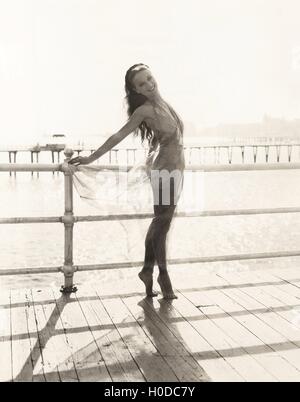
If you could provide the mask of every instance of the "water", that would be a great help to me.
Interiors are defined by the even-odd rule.
[[[175,218],[169,237],[169,257],[176,258],[259,252],[286,251],[298,250],[300,242],[300,214],[291,214],[189,218]],[[300,207],[300,171],[276,171],[207,173],[201,177],[201,207],[207,210],[289,207]],[[144,237],[150,220],[137,221],[77,223],[74,229],[74,264],[90,264],[142,260],[144,251]],[[0,225],[1,250],[0,269],[34,267],[60,266],[63,262],[63,248],[64,232],[62,224],[19,224],[15,225]],[[0,217],[41,216],[62,216],[64,209],[63,201],[64,195],[63,176],[50,173],[40,173],[39,178],[28,173],[18,173],[16,177],[1,172],[0,177]],[[0,278],[2,285],[38,286],[45,285],[51,281],[62,281],[59,275],[32,275],[27,276]],[[76,215],[100,214],[98,210],[83,202],[75,191],[74,196],[74,211]],[[101,282],[110,281],[113,275],[118,275],[117,279],[129,277],[132,271],[126,270],[121,273],[110,273],[100,272]],[[282,259],[265,262],[257,262],[253,261],[235,262],[236,267],[254,264],[279,264]],[[298,259],[285,259],[289,265],[298,263]],[[85,278],[92,279],[97,273],[85,273]],[[185,188],[187,198],[191,193],[191,188]],[[225,263],[228,267],[234,263]]]

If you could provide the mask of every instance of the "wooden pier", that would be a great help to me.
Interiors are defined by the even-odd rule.
[[[1,294],[0,303],[1,324],[0,329],[0,354],[2,363],[0,367],[0,381],[70,382],[89,381],[109,382],[113,381],[130,382],[134,381],[163,382],[170,381],[174,382],[193,381],[199,382],[230,381],[238,382],[253,381],[272,382],[287,381],[300,382],[300,271],[287,268],[238,272],[233,270],[203,274],[200,267],[186,267],[187,273],[185,277],[172,271],[178,299],[171,302],[163,300],[160,295],[155,299],[144,298],[142,284],[137,280],[124,281],[123,292],[103,286],[100,281],[92,286],[82,286],[76,294],[64,295],[53,288],[15,290]]]

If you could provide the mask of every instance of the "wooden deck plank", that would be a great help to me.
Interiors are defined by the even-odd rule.
[[[194,324],[194,317],[200,323],[199,319],[203,315],[189,302],[184,300],[183,296],[180,295],[180,300],[175,300],[171,302],[160,301],[154,300],[153,306],[161,318],[172,332],[189,351],[204,369],[212,381],[245,381],[245,379],[239,372],[241,358],[239,356],[236,360],[234,356],[228,356],[224,357],[222,350],[216,350],[215,343],[217,342],[221,349],[229,350],[236,346],[231,340],[214,325],[209,325],[209,337],[205,336],[207,333],[203,327],[199,330],[198,326]],[[188,310],[190,321],[186,320],[184,315]]]
[[[133,359],[121,337],[113,323],[110,319],[95,291],[90,288],[88,289],[81,289],[78,296],[79,303],[89,324],[91,331],[101,353],[112,381],[127,382],[140,382],[145,380],[137,365]]]
[[[104,381],[109,377],[104,362],[88,326],[84,316],[75,295],[62,295],[58,290],[53,292],[58,307],[67,339],[67,341],[71,348],[74,362],[79,381],[86,382]]]
[[[139,324],[151,341],[159,351],[176,375],[179,381],[190,381],[194,382],[209,381],[209,378],[203,369],[189,352],[178,340],[159,318],[152,309],[148,307],[147,298],[141,301],[140,297],[133,296],[135,297],[127,297],[122,299],[123,302]]]
[[[275,268],[269,271],[274,276],[287,281],[292,281],[298,284],[298,286],[300,285],[299,280],[299,270],[300,269],[291,267],[292,268],[287,267],[283,269],[279,268]]]
[[[184,296],[200,309],[205,316],[212,321],[239,346],[240,350],[237,350],[238,354],[243,355],[242,364],[239,370],[243,370],[243,376],[247,375],[247,380],[254,381],[275,381],[276,379],[270,372],[268,369],[269,348],[259,339],[246,328],[229,315],[222,310],[213,299],[209,297],[210,291],[184,293]],[[253,349],[259,350],[259,354],[253,354],[251,353]]]
[[[176,306],[177,311],[182,314],[187,314],[184,312],[189,311],[187,318],[182,315],[182,318],[189,322],[191,326],[195,329],[197,333],[201,335],[218,354],[218,358],[208,359],[201,359],[201,363],[202,365],[210,375],[212,381],[223,382],[244,382],[246,381],[239,369],[240,363],[238,362],[239,358],[235,358],[233,354],[229,353],[226,353],[226,350],[231,350],[234,346],[231,341],[224,334],[220,334],[217,327],[213,323],[208,320],[203,320],[204,315],[199,316],[199,312],[190,305],[188,307],[182,302],[179,308],[177,304]]]
[[[269,350],[269,354],[263,355],[264,356],[259,355],[261,362],[268,371],[280,381],[299,381],[300,379],[298,370],[285,359],[285,352],[281,353],[282,350],[279,344],[286,344],[286,347],[290,346],[292,350],[294,345],[268,325],[259,319],[259,316],[251,312],[251,309],[246,309],[243,304],[232,298],[228,294],[233,289],[229,289],[221,291],[218,290],[209,292],[209,296],[223,311],[231,316],[265,344]],[[267,354],[268,349],[266,349]]]
[[[184,295],[193,301],[197,305],[199,309],[207,314],[207,320],[203,319],[199,321],[192,320],[191,324],[197,328],[203,334],[212,342],[214,338],[214,331],[205,331],[205,327],[209,327],[212,321],[217,325],[219,320],[226,318],[228,315],[223,310],[221,311],[217,305],[219,301],[217,297],[212,297],[212,299],[201,296],[200,299],[198,294],[189,293]],[[272,365],[269,364],[269,354],[267,354],[262,358],[261,354],[263,351],[268,352],[268,349],[265,347],[263,341],[257,347],[259,354],[257,361],[265,370],[273,376],[276,377]],[[242,356],[246,353],[252,354],[252,349],[248,347],[249,341],[245,344],[239,337],[234,336],[234,339],[239,347],[237,348],[233,347],[231,351],[233,355],[237,354],[237,356],[242,355]],[[185,316],[190,320],[192,310],[190,313],[186,308],[184,311]],[[232,336],[231,332],[226,330],[226,326],[221,325],[222,330],[224,330]],[[257,374],[248,372],[249,375],[254,375],[254,380],[258,380],[256,378]],[[243,366],[244,358],[241,359],[242,365],[242,372],[246,371]],[[223,346],[216,344],[214,345],[218,350]],[[219,342],[217,338],[215,342]],[[270,353],[271,349],[269,349]]]
[[[5,292],[1,291],[0,296],[0,351],[1,361],[6,363],[4,364],[0,364],[0,382],[12,382],[12,355],[11,332],[11,320],[10,297],[10,292]]]
[[[253,284],[259,289],[263,289],[264,292],[271,295],[276,299],[279,299],[279,302],[287,305],[300,304],[300,289],[296,286],[284,281],[279,280],[279,279],[267,272],[261,272],[253,271],[250,276],[247,274],[246,278],[253,280]],[[241,276],[242,279],[245,276]]]
[[[270,325],[277,331],[287,338],[291,342],[293,342],[296,346],[300,348],[300,329],[295,325],[291,322],[288,322],[282,317],[278,314],[271,311],[271,312],[262,315],[267,323],[269,321]],[[279,309],[286,306],[286,304],[265,291],[264,287],[259,287],[261,286],[257,285],[243,290],[259,302],[265,307],[270,307],[274,309]],[[251,280],[255,281],[255,277],[253,275],[247,274],[247,280]],[[245,275],[241,276],[239,275],[242,281],[245,277]]]
[[[126,370],[124,366],[126,367],[126,362],[129,366],[131,360],[131,356],[121,364],[117,354],[115,348],[120,348],[122,351],[122,340],[116,339],[113,343],[109,335],[112,330],[107,328],[101,329],[101,321],[99,322],[97,315],[92,307],[86,302],[80,302],[82,308],[85,316],[89,324],[91,332],[104,361],[108,372],[109,379],[106,380],[107,382],[116,381],[124,382],[129,381],[126,375]],[[97,304],[97,301],[93,300],[92,304]]]
[[[288,283],[279,283],[277,277],[275,277],[269,273],[261,272],[253,272],[253,278],[256,284],[265,283],[270,283],[270,285],[264,287],[264,292],[276,299],[286,307],[281,309],[279,307],[276,313],[298,328],[300,328],[300,289],[293,285]]]
[[[260,325],[255,322],[251,322],[254,327],[252,327],[248,320],[247,326],[254,332],[267,344],[284,360],[277,363],[274,360],[274,373],[279,380],[280,381],[290,382],[291,381],[300,381],[300,372],[298,368],[293,364],[289,361],[289,352],[285,351],[288,349],[292,350],[294,349],[294,345],[283,337],[281,342],[278,342],[278,335],[281,335],[276,332],[274,338],[274,331],[272,327],[268,326],[267,329],[264,325]],[[253,305],[251,302],[251,298],[247,299],[240,291],[235,289],[233,290],[227,290],[226,293],[230,298],[238,303],[251,312],[251,309],[253,312]],[[265,324],[263,320],[260,319],[260,314],[264,313],[253,313],[260,321],[263,324]]]
[[[175,374],[168,365],[157,349],[146,335],[127,308],[123,303],[120,298],[116,299],[107,299],[103,298],[101,301],[105,309],[114,323],[127,347],[144,376],[146,381],[153,382],[177,382],[178,380]]]
[[[12,340],[12,359],[13,381],[18,382],[33,382],[33,366],[31,358],[31,349],[30,338],[28,332],[25,304],[25,297],[24,290],[11,290],[11,302]]]
[[[77,382],[78,378],[75,370],[74,363],[72,359],[72,351],[69,346],[60,321],[60,314],[56,306],[56,302],[50,289],[42,289],[44,290],[33,289],[31,293],[32,302],[34,307],[36,323],[38,329],[40,345],[43,355],[45,377],[48,382],[60,381],[67,382]]]
[[[31,292],[28,288],[24,293],[24,297],[25,311],[27,320],[27,324],[29,336],[31,351],[30,357],[32,362],[33,368],[33,382],[45,382],[46,380],[44,369],[44,360],[42,350],[40,345],[38,333],[37,329],[33,304],[31,296]],[[55,377],[54,380],[58,380],[58,377]]]
[[[300,359],[299,330],[296,326],[286,321],[285,319],[275,312],[275,309],[284,306],[280,302],[278,306],[278,300],[273,300],[272,296],[267,294],[253,286],[254,287],[246,288],[242,287],[240,291],[244,296],[244,300],[247,296],[247,302],[251,303],[252,309],[264,309],[264,311],[255,313],[262,321],[268,325],[276,332],[285,338],[288,342],[273,345],[280,350],[281,355],[283,355],[286,360],[298,370],[300,369]],[[241,277],[236,274],[230,274],[229,279],[227,274],[223,276],[231,282],[233,279],[237,282],[244,283],[246,279],[245,276]],[[270,308],[270,305],[277,306]]]
[[[287,268],[283,269],[273,269],[267,272],[275,278],[280,282],[285,284],[291,291],[292,287],[296,292],[295,297],[299,297],[298,289],[300,289],[300,276],[299,269],[291,268]]]
[[[240,328],[236,328],[234,323],[230,322],[230,317],[222,315],[217,305],[212,301],[201,294],[200,298],[198,292],[194,293],[181,293],[189,302],[194,304],[193,308],[195,308],[203,314],[200,320],[196,320],[193,315],[188,314],[187,306],[183,311],[186,316],[193,326],[199,331],[204,334],[209,341],[213,343],[216,349],[235,369],[246,381],[275,381],[275,379],[263,365],[251,355],[250,351],[246,344],[242,341],[236,333]],[[222,339],[227,340],[223,346]],[[232,345],[226,348],[226,343]],[[227,321],[225,326],[222,320]]]
[[[286,279],[282,279],[275,276],[270,273],[266,272],[260,272],[254,271],[253,275],[256,282],[255,283],[265,282],[265,283],[269,281],[270,285],[266,286],[266,292],[270,294],[274,297],[278,299],[287,305],[300,305],[300,286],[299,288],[300,283],[291,283]]]
[[[172,301],[168,314],[165,314],[165,309],[151,304],[151,308],[157,313],[159,311],[160,318],[180,343],[188,352],[192,354],[194,358],[205,371],[211,381],[229,382],[233,381],[238,382],[243,382],[244,380],[230,364],[225,360],[221,354],[217,352],[211,343],[206,340],[201,331],[199,331],[181,315],[182,307],[182,303],[180,303],[181,308],[174,309],[175,302],[178,305],[177,301]],[[191,325],[192,329],[187,326],[186,321]],[[199,316],[199,311],[197,311],[197,319]],[[177,322],[183,322],[178,326]]]

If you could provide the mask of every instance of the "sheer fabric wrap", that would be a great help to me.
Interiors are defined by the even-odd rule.
[[[78,194],[83,201],[94,207],[103,214],[107,215],[115,213],[119,214],[124,213],[153,212],[153,194],[150,181],[151,173],[151,163],[157,152],[153,152],[148,158],[137,162],[132,168],[128,169],[123,167],[116,170],[104,169],[97,165],[81,165],[77,166],[69,164],[70,171],[72,172],[74,186]]]

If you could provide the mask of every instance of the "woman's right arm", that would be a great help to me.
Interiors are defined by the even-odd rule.
[[[89,156],[85,158],[81,157],[76,157],[70,160],[69,163],[74,164],[88,164],[96,160],[112,149],[131,133],[136,130],[145,118],[149,116],[149,107],[145,106],[139,106],[134,112],[131,116],[126,124],[116,133],[111,136],[105,141],[103,145],[99,147],[96,151]]]
[[[128,121],[118,132],[114,134],[98,149],[92,154],[91,154],[89,158],[91,162],[95,161],[113,148],[129,135],[131,133],[137,129],[147,115],[147,107],[142,106],[137,108]]]

